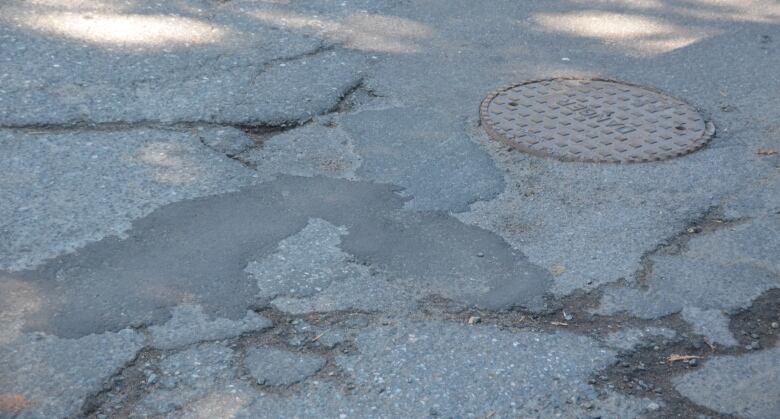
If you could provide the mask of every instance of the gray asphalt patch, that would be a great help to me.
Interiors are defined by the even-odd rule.
[[[83,400],[88,396],[101,390],[106,380],[134,358],[143,345],[143,336],[131,330],[124,330],[118,333],[109,333],[88,336],[78,339],[61,339],[40,334],[28,334],[7,345],[0,345],[0,395],[18,395],[27,407],[20,416],[27,418],[66,417],[77,416],[81,410]],[[0,409],[0,417],[6,413]]]
[[[413,198],[407,204],[407,208],[415,210],[438,210],[460,212],[468,209],[468,205],[476,201],[492,199],[504,189],[503,177],[487,153],[469,139],[464,130],[464,122],[437,111],[421,108],[394,108],[374,111],[364,111],[344,116],[341,122],[345,131],[353,138],[355,152],[362,157],[362,163],[357,173],[361,178],[378,182],[396,184],[404,187],[404,194]]]
[[[154,390],[142,398],[132,409],[131,417],[147,417],[157,415],[173,415],[177,411],[189,416],[196,412],[207,414],[212,403],[229,402],[233,404],[247,397],[252,391],[249,385],[235,380],[234,351],[226,346],[216,343],[209,343],[192,347],[163,358],[154,372],[148,371],[145,385],[154,384]]]
[[[692,237],[679,255],[655,255],[650,257],[653,267],[643,290],[639,287],[613,286],[605,291],[598,313],[613,313],[623,310],[639,317],[654,318],[691,308],[685,318],[704,327],[713,320],[706,320],[701,314],[701,310],[720,310],[729,312],[748,307],[753,300],[767,290],[780,287],[780,273],[775,258],[769,256],[770,252],[777,255],[780,248],[778,216],[767,216]],[[713,331],[712,337],[725,343],[734,343],[724,334],[722,325]]]
[[[711,359],[701,369],[674,379],[675,388],[686,397],[697,403],[708,407],[724,414],[754,419],[775,419],[780,409],[780,389],[777,385],[780,380],[780,348],[774,348],[754,354],[748,354],[740,357],[724,356]]]
[[[267,23],[251,16],[252,9],[263,9],[257,5],[226,6],[218,13],[193,10],[191,5],[143,1],[128,5],[105,3],[97,5],[77,4],[61,7],[23,2],[5,2],[0,13],[0,35],[8,48],[2,59],[4,63],[2,95],[0,99],[0,125],[9,126],[88,123],[187,122],[214,122],[235,124],[278,123],[307,119],[337,106],[342,96],[360,82],[366,61],[365,57],[303,33]],[[111,27],[123,27],[123,31],[107,30]],[[21,61],[25,65],[9,65]]]
[[[235,190],[255,181],[253,173],[238,163],[203,146],[194,135],[178,131],[141,128],[111,131],[65,132],[0,130],[0,167],[14,176],[0,176],[0,269],[16,270],[32,268],[47,260],[108,236],[121,236],[130,226],[131,220],[148,214],[154,209],[171,202]]]
[[[280,386],[287,386],[302,381],[319,371],[325,364],[325,359],[315,355],[297,353],[271,348],[251,348],[247,352],[244,362],[246,367],[259,385]]]
[[[199,306],[189,305],[182,305],[173,309],[171,319],[162,325],[154,325],[148,328],[150,339],[150,346],[159,349],[167,350],[184,347],[197,342],[225,339],[235,337],[248,332],[258,332],[269,328],[273,325],[270,320],[252,311],[248,311],[244,318],[235,321],[227,319],[209,319]]]
[[[494,234],[462,223],[450,216],[439,213],[412,213],[402,210],[404,200],[393,192],[393,188],[377,184],[315,178],[282,177],[278,180],[243,189],[239,192],[170,204],[135,222],[126,239],[109,238],[86,246],[75,253],[57,258],[35,270],[4,274],[9,279],[28,283],[49,302],[26,318],[26,330],[39,330],[70,337],[162,321],[169,316],[170,307],[186,302],[200,303],[209,315],[234,319],[244,316],[247,308],[256,305],[257,285],[244,271],[248,263],[272,252],[279,241],[303,229],[311,218],[320,218],[347,229],[349,234],[342,239],[341,249],[363,263],[375,266],[391,277],[409,281],[427,294],[447,294],[469,303],[491,308],[500,308],[518,305],[538,309],[543,306],[542,298],[550,285],[550,276],[547,272],[527,262],[524,256]]]
[[[260,147],[253,148],[237,156],[240,160],[252,166],[259,174],[262,179],[271,179],[275,175],[281,173],[298,176],[323,176],[357,180],[356,170],[360,167],[362,159],[355,151],[352,139],[340,129],[321,125],[317,123],[312,123],[271,137],[262,143]]]
[[[406,417],[450,416],[477,417],[527,417],[625,416],[636,417],[650,401],[623,397],[610,392],[601,395],[586,383],[588,374],[612,362],[615,353],[602,349],[590,339],[565,333],[552,334],[502,332],[491,326],[486,327],[434,322],[403,322],[398,324],[365,330],[357,339],[359,353],[349,356],[338,356],[336,363],[352,378],[353,390],[346,392],[323,381],[313,382],[300,389],[297,398],[272,395],[257,398],[239,410],[237,417],[253,417],[268,412],[279,412],[279,416],[322,417]]]

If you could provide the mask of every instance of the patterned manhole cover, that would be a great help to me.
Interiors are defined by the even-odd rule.
[[[703,118],[695,108],[679,100],[657,92],[625,83],[605,80],[551,79],[514,84],[491,93],[482,103],[480,113],[482,124],[491,137],[527,153],[569,161],[626,163],[662,160],[690,153],[704,146],[714,133],[714,125]]]

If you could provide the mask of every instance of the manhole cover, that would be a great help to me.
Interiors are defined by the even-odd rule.
[[[491,137],[527,153],[569,161],[629,163],[663,160],[692,152],[704,146],[714,133],[714,125],[703,118],[695,108],[679,100],[648,89],[624,83],[605,80],[551,79],[514,84],[491,93],[481,104],[480,115],[483,126]]]

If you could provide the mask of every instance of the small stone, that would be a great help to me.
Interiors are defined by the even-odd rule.
[[[772,327],[770,328],[776,329],[780,328],[780,323],[776,322],[772,322],[770,326]]]
[[[758,341],[754,341],[745,346],[746,351],[747,350],[755,350],[760,349],[761,345],[760,344]]]
[[[481,258],[485,256],[485,254],[481,252],[480,252],[476,254],[476,256]]]
[[[468,324],[473,325],[481,322],[481,318],[478,316],[470,316],[468,320]]]
[[[303,345],[305,341],[304,337],[297,335],[295,335],[288,339],[288,343],[289,345],[297,347]]]
[[[688,361],[688,365],[692,367],[696,367],[698,364],[697,360],[696,359],[692,359]]]
[[[352,329],[361,329],[368,326],[368,319],[361,317],[353,318],[348,319],[343,322],[345,328]]]
[[[655,402],[652,402],[647,405],[647,410],[650,411],[657,411],[660,409],[660,405],[659,404]]]
[[[751,333],[751,335],[750,335],[752,339],[759,339],[759,335],[755,333]]]
[[[155,383],[157,380],[157,375],[154,373],[153,373],[149,375],[147,379],[147,385],[151,385]]]

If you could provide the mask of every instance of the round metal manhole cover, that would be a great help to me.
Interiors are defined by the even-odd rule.
[[[649,89],[621,82],[593,79],[548,79],[514,84],[500,89],[488,95],[481,105],[480,114],[482,125],[491,137],[527,153],[569,161],[625,163],[656,161],[683,155],[704,147],[714,133],[714,125],[704,119],[695,108],[679,100]]]

